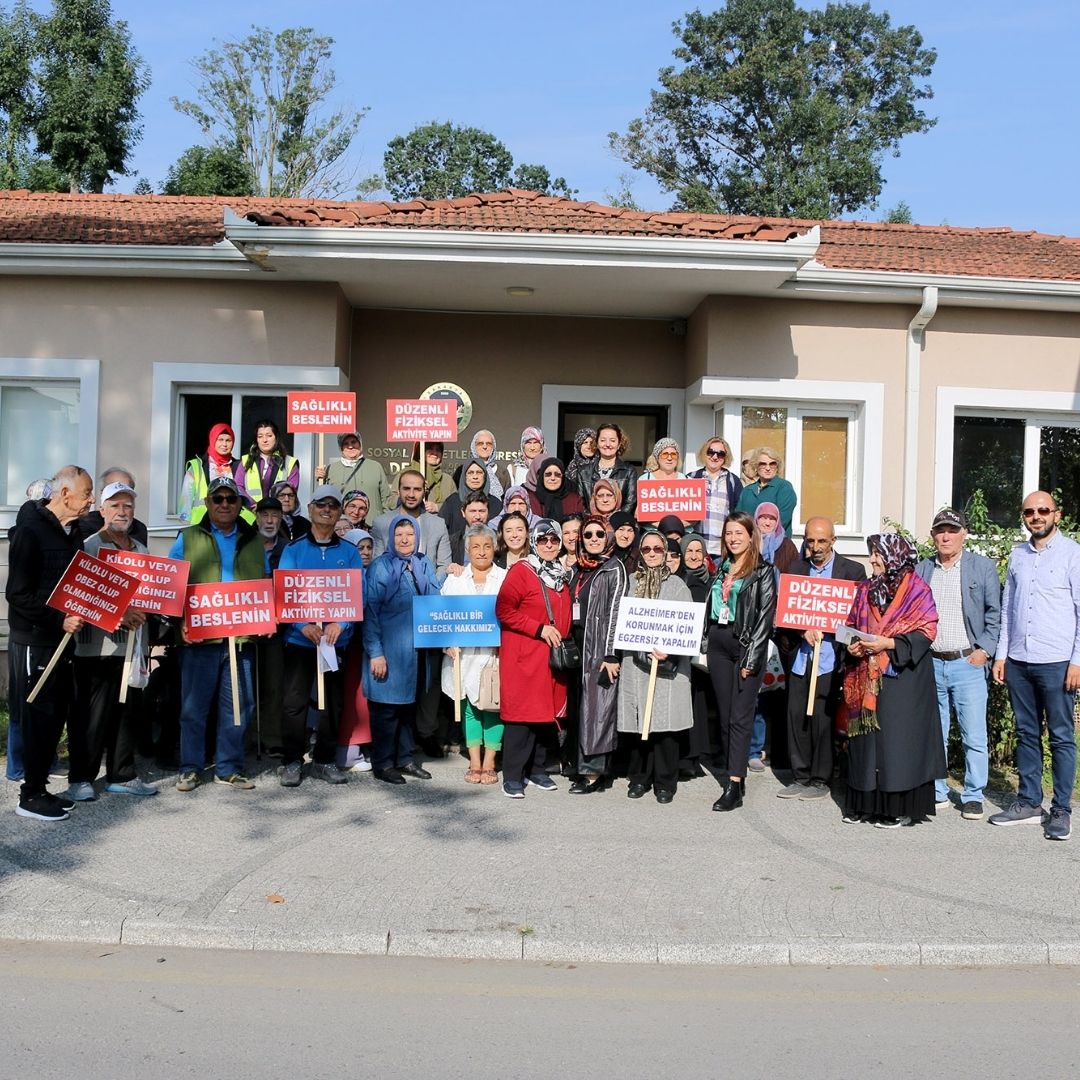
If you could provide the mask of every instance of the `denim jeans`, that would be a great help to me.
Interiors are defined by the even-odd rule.
[[[201,772],[205,765],[207,720],[212,708],[216,709],[217,732],[216,737],[215,772],[221,777],[244,772],[244,734],[253,711],[254,694],[252,677],[254,645],[237,646],[237,659],[239,683],[240,725],[234,724],[231,679],[227,645],[217,644],[185,646],[179,650],[181,679],[181,711],[180,716],[181,772]]]
[[[965,769],[961,803],[982,802],[988,777],[987,711],[989,662],[983,666],[972,665],[966,657],[946,661],[934,657],[933,662],[943,740],[947,759],[950,725],[950,705],[955,711],[964,749]],[[936,798],[940,801],[947,797],[949,789],[946,778],[937,778],[936,783]]]
[[[1041,806],[1043,797],[1042,780],[1043,761],[1040,722],[1045,715],[1051,754],[1054,793],[1052,807],[1070,812],[1072,791],[1076,776],[1077,762],[1073,717],[1076,693],[1066,691],[1064,686],[1068,662],[1033,664],[1009,658],[1006,665],[1007,687],[1014,714],[1017,739],[1016,757],[1019,780],[1018,802],[1030,806]]]
[[[766,720],[761,708],[760,699],[755,708],[750,744],[749,759],[762,758],[766,739]]]

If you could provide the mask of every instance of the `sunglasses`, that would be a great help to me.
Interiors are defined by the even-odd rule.
[[[537,538],[536,543],[537,545],[542,544],[561,544],[561,538],[549,534]]]
[[[313,502],[314,506],[320,509],[336,509],[339,505],[337,501],[333,499],[328,498]]]
[[[774,468],[778,466],[778,463],[774,461],[761,461],[757,463],[759,468]]]
[[[582,534],[584,539],[598,539],[603,538],[607,535],[602,531],[587,531]]]
[[[710,449],[706,451],[706,457],[723,459],[727,456],[725,451],[721,450]]]
[[[239,497],[235,495],[215,495],[211,497],[214,504],[233,504],[239,502]]]
[[[666,552],[666,547],[650,545],[648,546],[641,546],[640,550],[643,554],[648,553],[659,553]]]
[[[1040,506],[1036,508],[1023,508],[1022,515],[1026,520],[1036,516],[1045,517],[1057,512],[1054,508]]]

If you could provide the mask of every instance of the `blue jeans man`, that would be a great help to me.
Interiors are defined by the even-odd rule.
[[[181,734],[180,773],[198,773],[204,768],[206,752],[206,725],[212,709],[216,711],[217,731],[216,735],[215,774],[221,778],[244,773],[244,734],[252,713],[254,698],[252,676],[254,645],[237,646],[237,666],[241,725],[234,724],[231,679],[227,644],[187,645],[180,650],[181,698],[180,730]]]
[[[982,803],[988,776],[989,763],[986,720],[988,693],[987,677],[989,666],[972,665],[966,657],[946,661],[934,657],[933,662],[943,740],[947,758],[951,717],[950,708],[955,711],[964,749],[965,769],[961,804]],[[948,798],[949,788],[946,778],[940,778],[935,782],[937,802]]]

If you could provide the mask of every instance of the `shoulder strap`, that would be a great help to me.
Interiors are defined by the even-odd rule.
[[[555,624],[553,610],[548,595],[548,591],[537,571],[529,564],[534,573],[536,573],[541,592],[544,602],[550,626]]]

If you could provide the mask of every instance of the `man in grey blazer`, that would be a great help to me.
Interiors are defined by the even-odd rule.
[[[397,514],[408,514],[417,520],[420,536],[419,549],[434,565],[439,585],[444,581],[451,561],[451,547],[446,525],[438,515],[426,511],[424,507],[424,477],[417,471],[410,469],[402,472],[398,479],[398,507],[379,516],[370,526],[374,542],[374,556],[378,557],[387,549],[389,524]]]
[[[940,620],[932,651],[943,739],[947,755],[951,710],[955,711],[965,752],[965,778],[960,800],[962,817],[975,821],[983,817],[983,796],[988,777],[987,712],[988,676],[999,638],[1001,591],[996,565],[991,559],[964,547],[968,535],[965,516],[956,509],[946,507],[936,514],[930,532],[938,555],[920,561],[915,571],[930,585]],[[936,784],[937,805],[944,806],[950,802],[947,778],[939,778]]]

